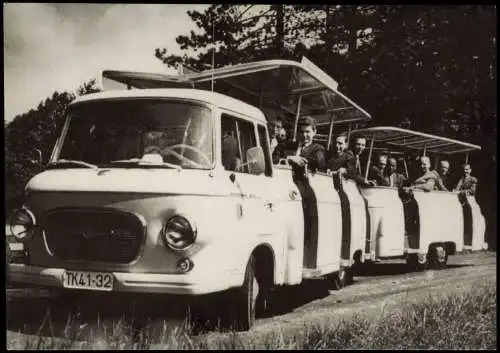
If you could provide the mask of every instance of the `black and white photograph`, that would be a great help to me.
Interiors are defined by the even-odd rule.
[[[187,350],[283,350],[337,349],[347,350],[497,350],[497,13],[495,5],[376,5],[3,3],[4,68],[6,349]]]

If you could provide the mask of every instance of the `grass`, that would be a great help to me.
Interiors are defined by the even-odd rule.
[[[46,316],[37,336],[31,336],[23,342],[9,342],[7,349],[204,349],[400,349],[497,349],[496,306],[496,283],[492,281],[463,293],[440,297],[430,296],[425,301],[414,304],[406,304],[397,311],[385,313],[377,318],[359,315],[334,323],[320,324],[304,323],[303,329],[286,336],[278,329],[269,332],[261,340],[251,339],[252,333],[243,333],[231,332],[224,335],[212,334],[208,336],[190,336],[186,324],[173,328],[165,324],[156,332],[145,324],[142,329],[134,331],[133,325],[126,326],[121,319],[110,328],[97,326],[97,331],[87,335],[87,342],[79,342],[80,329],[71,330],[72,322],[68,321],[65,337],[60,340],[42,335],[42,332],[51,332],[50,314]]]

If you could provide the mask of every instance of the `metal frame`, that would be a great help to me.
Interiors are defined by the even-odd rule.
[[[296,114],[282,104],[284,102],[279,103],[263,94],[254,92],[231,81],[230,78],[267,71],[285,68],[290,68],[310,76],[317,83],[310,87],[300,87],[289,92],[289,96],[299,95],[299,97],[313,93],[328,91],[338,96],[349,106],[340,108],[328,109],[328,105],[325,105],[326,114],[332,111],[350,110],[355,109],[359,114],[356,118],[349,118],[345,119],[340,123],[347,123],[352,121],[371,120],[371,115],[347,97],[338,91],[338,83],[304,56],[300,62],[288,60],[266,60],[241,64],[206,70],[201,72],[193,72],[175,76],[160,74],[118,71],[104,71],[102,76],[119,82],[137,86],[141,88],[147,87],[158,88],[167,86],[171,87],[177,85],[186,85],[221,80],[232,86],[240,89],[259,98],[260,104],[266,99],[283,110],[289,113]],[[325,125],[330,124],[329,120]],[[133,82],[134,80],[143,82]]]
[[[380,142],[384,142],[395,146],[419,150],[423,150],[424,154],[428,152],[446,154],[451,154],[475,151],[476,150],[481,150],[480,146],[465,142],[449,138],[395,127],[373,127],[369,128],[352,131],[353,134],[359,134],[372,135],[374,139]],[[434,142],[442,142],[437,145],[431,144]],[[380,138],[377,138],[377,134],[384,135]],[[408,138],[411,138],[410,142],[404,141]],[[420,144],[424,144],[423,148],[418,146]],[[395,136],[387,136],[387,134],[392,134]]]

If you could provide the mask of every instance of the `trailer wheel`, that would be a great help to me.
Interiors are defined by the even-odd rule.
[[[415,271],[419,272],[425,270],[426,266],[426,262],[419,259],[418,254],[411,253],[413,254],[408,254],[406,260],[407,265],[410,271]]]
[[[433,269],[441,269],[445,268],[447,263],[448,257],[448,253],[445,246],[439,245],[435,245],[437,246],[431,246],[429,250],[428,257],[428,259],[429,267]]]
[[[255,320],[257,299],[259,292],[259,285],[255,273],[255,259],[252,254],[246,267],[244,282],[242,286],[233,290],[231,294],[232,299],[233,313],[231,320],[234,328],[238,330],[249,330],[252,326]]]
[[[346,269],[342,268],[339,271],[334,274],[330,275],[329,279],[331,284],[331,288],[335,290],[339,290],[345,287],[347,280],[348,275]]]

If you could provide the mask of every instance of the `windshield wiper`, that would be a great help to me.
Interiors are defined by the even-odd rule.
[[[173,169],[182,170],[182,167],[178,165],[166,162],[157,163],[139,158],[130,158],[132,159],[119,160],[111,161],[110,164],[117,164],[134,165],[138,166],[143,165],[152,165],[156,166],[172,168]]]
[[[82,161],[76,160],[58,159],[58,160],[52,162],[48,164],[48,167],[58,167],[64,165],[75,165],[77,166],[95,169],[99,168],[96,165],[92,164]]]

